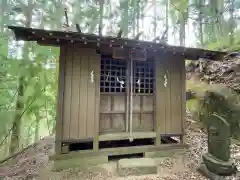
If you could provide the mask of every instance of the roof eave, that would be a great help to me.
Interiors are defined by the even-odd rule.
[[[173,46],[162,44],[153,43],[153,42],[140,41],[122,38],[122,39],[111,37],[100,37],[96,35],[79,33],[54,31],[35,29],[22,27],[12,26],[7,27],[14,32],[16,40],[32,41],[36,41],[37,43],[52,46],[61,46],[62,44],[75,43],[84,43],[87,41],[94,43],[106,44],[110,44],[114,46],[121,46],[133,48],[143,48],[152,49],[155,51],[165,51],[173,53],[182,54],[186,59],[193,60],[197,60],[201,58],[203,59],[216,60],[222,60],[227,53],[225,52],[214,51],[195,48],[190,48],[178,46]]]

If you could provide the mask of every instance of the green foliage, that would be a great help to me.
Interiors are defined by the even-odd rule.
[[[233,44],[230,45],[229,43],[230,39],[229,41],[229,36],[226,36],[219,38],[219,40],[215,42],[211,43],[212,42],[206,43],[206,47],[209,49],[216,50],[233,51],[240,51],[240,31],[234,33],[234,39]]]

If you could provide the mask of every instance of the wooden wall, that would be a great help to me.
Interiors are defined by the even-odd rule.
[[[80,49],[74,46],[72,47],[64,48],[63,56],[65,61],[65,73],[64,94],[63,119],[62,140],[82,139],[87,138],[92,138],[98,135],[98,129],[99,107],[99,86],[100,64],[100,57],[96,53],[96,51],[88,49]],[[91,80],[91,72],[93,75],[93,83]]]
[[[175,56],[159,56],[159,58],[156,58],[156,115],[157,134],[166,134],[179,135],[183,134],[183,129],[185,118],[185,77],[185,62],[183,58]],[[166,77],[166,83],[164,76]],[[164,85],[165,82],[166,88]]]
[[[96,50],[84,49],[79,49],[70,46],[68,47],[61,47],[59,91],[57,121],[57,127],[56,140],[58,141],[77,140],[98,137],[99,133],[100,99],[100,56],[96,54]],[[155,116],[156,130],[158,134],[182,135],[184,130],[185,118],[185,66],[184,59],[174,56],[167,56],[162,56],[156,57],[156,87]],[[94,75],[94,81],[91,83],[91,71]],[[164,78],[165,74],[167,80],[165,88],[164,84]],[[64,88],[64,92],[60,90]]]

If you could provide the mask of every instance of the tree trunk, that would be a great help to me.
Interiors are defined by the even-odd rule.
[[[122,24],[123,34],[124,37],[128,37],[128,32],[129,34],[128,30],[129,20],[129,15],[128,11],[129,9],[128,5],[129,1],[127,0],[125,0],[123,6],[124,4],[123,16],[122,14],[123,18],[121,24]]]
[[[185,29],[186,23],[185,18],[186,20],[185,13],[183,13],[181,18],[180,25],[180,30],[179,28],[180,34],[179,32],[180,36],[179,38],[180,42],[180,46],[184,46],[185,44]]]
[[[99,24],[99,35],[101,36],[102,35],[103,23],[103,12],[104,0],[100,0],[99,3],[100,3],[99,12],[100,17]]]
[[[133,7],[134,7],[133,12],[132,21],[132,25],[133,37],[137,36],[136,35],[136,2],[134,2]]]
[[[137,3],[137,11],[136,9],[137,17],[136,30],[136,34],[140,33],[139,32],[140,24],[139,26],[140,16],[140,0],[138,0]]]
[[[40,117],[39,112],[38,110],[35,114],[36,119],[35,126],[35,134],[34,132],[35,135],[34,141],[35,140],[34,142],[38,142],[39,138],[39,134],[40,122]]]
[[[179,36],[180,46],[185,46],[185,35],[186,31],[185,33],[186,24],[188,20],[188,4],[185,10],[184,8],[184,10],[182,13],[181,11],[180,22]]]
[[[218,31],[217,28],[219,24],[220,23],[215,21],[218,19],[218,9],[219,11],[218,2],[215,0],[210,0],[209,2],[209,6],[211,14],[211,32],[212,30],[211,34],[212,34],[211,40],[212,42],[216,42],[217,38]]]
[[[223,29],[224,30],[223,26],[224,20],[223,14],[221,12],[225,11],[224,10],[224,1],[218,1],[218,14],[219,20],[218,24],[219,28],[218,26],[219,30],[219,35],[222,36],[224,35]]]
[[[153,31],[153,35],[155,39],[157,35],[156,32],[157,34],[157,5],[156,0],[153,1],[154,13],[154,17],[153,21],[154,21],[153,25],[154,25]]]
[[[230,44],[231,46],[234,42],[234,1],[236,0],[231,0],[229,1],[230,5],[230,10],[229,8],[230,16]]]
[[[19,85],[17,99],[16,106],[16,110],[14,120],[12,126],[12,131],[10,145],[9,149],[10,153],[11,154],[15,153],[18,150],[19,146],[20,137],[21,131],[21,119],[24,112],[24,103],[22,99],[22,98],[24,95],[24,77],[20,72],[19,79]],[[28,4],[28,8],[26,12],[25,13],[26,20],[25,25],[27,27],[31,27],[32,19],[33,1],[34,0],[29,0]],[[22,61],[20,65],[20,70],[21,70],[25,67],[25,63],[28,59],[29,50],[27,42],[25,45],[24,43],[23,53],[23,57]]]
[[[3,32],[4,28],[4,22],[5,18],[4,13],[5,13],[4,8],[5,7],[7,6],[6,1],[7,0],[1,0],[0,7],[0,32],[3,33],[4,31]]]
[[[200,44],[202,48],[204,43],[203,34],[203,14],[202,10],[203,12],[203,7],[205,3],[204,4],[204,0],[198,0],[198,8],[199,14],[198,12],[199,27],[199,34]]]
[[[165,13],[166,19],[166,26],[165,24],[166,28],[166,34],[165,39],[166,37],[165,42],[168,42],[168,37],[169,23],[169,0],[166,0],[166,13],[165,11],[166,15]]]
[[[11,135],[10,146],[9,150],[10,154],[14,154],[18,149],[19,147],[20,133],[21,123],[21,119],[24,108],[24,104],[21,98],[24,94],[24,88],[23,86],[24,82],[24,78],[22,77],[20,77],[19,80],[18,96],[17,98],[16,109],[14,121],[12,127],[12,133]]]

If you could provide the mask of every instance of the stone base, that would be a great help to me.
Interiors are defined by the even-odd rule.
[[[147,158],[158,158],[167,157],[171,157],[175,155],[185,154],[186,152],[186,150],[184,149],[172,149],[174,150],[163,151],[147,152],[144,153],[144,157]]]
[[[157,174],[157,165],[154,159],[150,158],[132,158],[130,159],[122,159],[118,161],[118,172],[119,176],[140,175],[151,174]]]
[[[223,179],[223,176],[218,175],[208,170],[205,164],[203,162],[198,168],[197,170],[204,176],[212,180],[218,180]],[[225,178],[227,176],[224,176],[224,180]],[[228,176],[231,177],[233,176]]]
[[[94,156],[90,157],[84,157],[76,158],[78,157],[68,159],[60,160],[54,160],[54,164],[53,171],[60,171],[64,169],[74,168],[83,169],[88,168],[88,167],[96,165],[101,164],[108,162],[108,157],[106,156]]]
[[[203,155],[203,162],[208,170],[213,173],[222,176],[230,176],[235,173],[236,173],[236,166],[232,163],[234,162],[228,161],[222,161],[218,159],[211,155],[211,154],[208,153]]]

